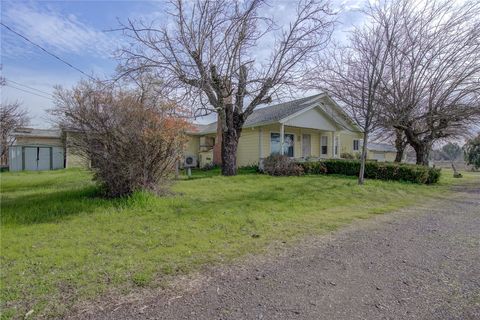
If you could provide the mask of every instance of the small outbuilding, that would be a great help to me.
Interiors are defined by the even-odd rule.
[[[378,160],[376,161],[387,162],[392,162],[395,160],[396,154],[397,151],[395,147],[389,144],[381,143],[368,143],[367,146],[368,152],[367,159]]]
[[[9,171],[18,171],[27,170],[32,171],[62,169],[65,168],[65,149],[61,130],[57,129],[45,129],[19,128],[12,134],[14,138],[13,145],[9,147]]]

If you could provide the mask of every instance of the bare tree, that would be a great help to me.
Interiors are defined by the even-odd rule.
[[[387,28],[393,20],[397,26],[395,33],[389,33],[388,41],[393,44],[389,59],[389,65],[381,86],[385,126],[390,126],[401,131],[416,153],[416,164],[428,165],[428,157],[434,142],[449,137],[465,134],[472,124],[480,120],[480,4],[476,1],[468,1],[461,5],[456,4],[452,1],[430,1],[420,2],[412,0],[397,0],[399,1],[384,2],[372,7],[372,16],[383,28]]]
[[[177,0],[171,2],[168,17],[171,23],[163,26],[137,21],[129,21],[123,28],[124,33],[132,39],[132,46],[122,49],[123,72],[128,73],[137,70],[146,70],[154,74],[172,87],[176,93],[181,93],[190,98],[195,107],[195,115],[200,116],[217,113],[222,134],[221,139],[222,175],[235,175],[237,146],[245,122],[257,106],[272,102],[272,96],[299,82],[307,67],[306,62],[329,42],[334,22],[327,0],[301,0],[296,7],[295,17],[288,23],[286,28],[277,27],[272,19],[265,14],[268,8],[264,0],[233,1],[229,0],[199,0],[189,1]]]
[[[9,103],[7,102],[2,102],[0,105],[0,136],[1,134],[0,156],[1,164],[3,165],[8,164],[8,150],[14,141],[12,134],[16,128],[27,126],[29,122],[29,119],[26,110],[22,108],[21,104],[18,102]]]
[[[394,162],[400,163],[404,158],[405,153],[408,146],[408,141],[403,131],[399,129],[394,128],[390,123],[383,115],[384,110],[382,107],[380,111],[382,117],[379,124],[378,128],[372,137],[373,140],[378,140],[382,142],[387,142],[394,145],[396,149],[396,154]]]
[[[82,82],[70,90],[57,88],[55,93],[56,107],[52,110],[60,125],[72,133],[67,141],[67,147],[71,147],[79,154],[90,160],[95,179],[104,187],[107,196],[116,197],[128,195],[137,190],[162,191],[173,172],[185,143],[185,131],[188,123],[177,115],[182,108],[163,99],[151,91],[144,91],[145,87],[135,90],[127,90],[92,82]]]
[[[389,55],[390,44],[387,40],[394,29],[394,25],[389,25],[389,28],[382,28],[375,20],[371,20],[362,26],[351,31],[346,45],[335,45],[328,55],[318,58],[319,65],[313,70],[325,70],[320,74],[316,71],[310,75],[311,87],[318,88],[326,91],[342,104],[351,117],[363,131],[363,143],[361,157],[361,166],[358,179],[358,184],[364,184],[365,163],[367,154],[367,144],[371,134],[378,128],[381,122],[381,106],[378,102],[379,98],[379,91],[387,64]]]

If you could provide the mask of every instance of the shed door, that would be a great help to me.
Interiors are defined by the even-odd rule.
[[[309,134],[303,134],[302,137],[302,155],[303,157],[307,157],[311,156],[311,135]]]
[[[50,170],[51,166],[50,167],[51,159],[50,161],[51,155],[50,148],[46,147],[39,147],[37,151],[38,155],[37,160],[38,161],[37,166],[37,170]]]
[[[37,170],[37,147],[25,147],[24,150],[24,170]]]
[[[51,153],[49,147],[24,147],[24,170],[36,171],[37,170],[50,170],[51,166]]]

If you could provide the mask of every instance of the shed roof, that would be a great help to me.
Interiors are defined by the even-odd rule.
[[[61,138],[63,132],[59,129],[46,129],[24,128],[17,128],[12,134],[13,136],[18,137],[31,137],[52,138]]]
[[[367,145],[367,149],[371,151],[393,152],[395,152],[397,151],[395,147],[393,145],[382,143],[368,143]]]

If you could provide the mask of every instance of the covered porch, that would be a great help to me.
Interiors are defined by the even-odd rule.
[[[276,126],[274,125],[259,128],[259,153],[261,159],[265,158],[272,154],[283,154],[295,159],[318,158],[336,158],[340,157],[340,140],[339,131],[330,131],[307,128],[288,126],[281,124]]]

